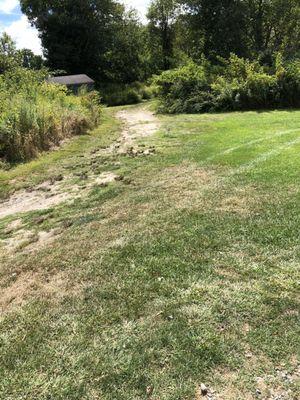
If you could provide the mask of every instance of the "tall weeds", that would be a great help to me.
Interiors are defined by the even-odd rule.
[[[20,69],[0,76],[0,158],[10,162],[24,161],[35,157],[40,151],[48,150],[53,146],[59,144],[63,139],[71,136],[84,134],[99,123],[100,117],[100,100],[97,93],[88,93],[82,90],[77,97],[68,93],[66,87],[50,84],[45,81],[46,73]]]

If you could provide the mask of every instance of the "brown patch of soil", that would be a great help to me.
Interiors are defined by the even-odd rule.
[[[37,233],[27,230],[21,229],[8,239],[3,240],[4,248],[7,252],[11,253],[22,250],[29,251],[33,251],[41,248],[53,242],[58,232],[57,228],[47,232],[43,231]]]
[[[82,289],[80,285],[69,279],[66,273],[60,272],[50,277],[37,272],[25,272],[16,277],[14,281],[7,286],[0,288],[0,313],[3,314],[8,312],[15,308],[24,305],[32,297],[50,298],[53,301],[57,300],[58,301],[62,299],[66,296],[78,296]]]
[[[0,203],[0,219],[5,217],[19,213],[23,213],[32,211],[48,209],[72,198],[72,193],[63,191],[59,183],[52,185],[51,182],[44,182],[43,184],[39,185],[32,190],[28,191],[23,190],[16,193],[12,195],[9,199],[5,201]]]

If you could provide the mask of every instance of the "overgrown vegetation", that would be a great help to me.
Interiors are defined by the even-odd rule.
[[[139,82],[135,82],[131,84],[117,84],[119,83],[102,85],[100,88],[101,93],[103,94],[102,99],[103,103],[109,106],[115,106],[137,104],[144,100],[149,100],[154,97],[156,93],[153,87],[143,84]]]
[[[86,133],[88,129],[95,127],[99,121],[100,111],[99,98],[96,93],[88,93],[83,90],[77,97],[68,93],[66,87],[50,84],[46,82],[48,71],[37,72],[22,68],[16,68],[0,76],[0,157],[5,160],[11,162],[27,160],[37,155],[40,151],[49,149],[64,139],[71,136]]]
[[[158,87],[161,101],[161,111],[169,113],[178,113],[185,112],[192,113],[205,112],[284,108],[296,108],[300,106],[300,62],[296,61],[288,63],[283,63],[281,55],[277,54],[276,65],[274,69],[261,66],[258,62],[254,62],[232,55],[228,61],[224,61],[225,66],[214,66],[204,60],[201,65],[191,63],[183,67],[163,73],[153,80]]]

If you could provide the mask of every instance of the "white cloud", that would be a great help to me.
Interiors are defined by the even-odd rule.
[[[19,4],[19,1],[17,0],[0,0],[0,12],[7,14],[9,14],[13,12]]]
[[[8,34],[15,40],[18,49],[26,48],[32,50],[36,54],[42,54],[41,42],[38,36],[37,30],[32,27],[29,22],[26,16],[22,15],[19,19],[13,22],[8,26],[3,29]]]

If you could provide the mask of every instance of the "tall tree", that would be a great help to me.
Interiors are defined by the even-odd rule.
[[[218,56],[228,57],[231,51],[241,56],[246,55],[248,38],[247,37],[245,4],[239,0],[187,0],[182,2],[185,9],[185,13],[187,21],[186,25],[193,32],[192,39],[193,45],[198,51],[203,53],[207,57],[213,59]]]
[[[125,12],[120,20],[116,23],[116,27],[114,37],[114,41],[112,47],[104,54],[103,59],[105,63],[105,67],[106,75],[110,81],[116,82],[127,83],[142,80],[146,77],[146,67],[145,63],[146,53],[144,33],[143,27],[139,20],[135,10],[130,10],[129,12]]]
[[[300,51],[300,5],[299,0],[244,0],[247,7],[247,22],[250,41],[250,51],[253,57],[259,55],[263,56],[278,51],[282,51],[287,57],[291,57]]]
[[[299,52],[300,40],[300,5],[299,0],[181,0],[186,13],[181,17],[185,20],[185,26],[188,33],[186,45],[196,59],[202,53],[210,59],[214,59],[218,56],[228,57],[231,52],[238,55],[255,58],[259,57],[263,60],[277,51],[282,51],[287,57],[291,57]]]
[[[155,57],[158,57],[158,68],[165,70],[169,69],[173,63],[174,51],[175,29],[178,2],[175,0],[154,0],[149,7],[147,17],[149,21],[148,30],[149,28],[150,48],[155,55]]]
[[[113,0],[21,0],[22,11],[26,14],[33,25],[38,29],[42,42],[49,68],[64,70],[68,73],[87,73],[98,79],[105,79],[105,69],[107,65],[107,53],[113,48],[119,25],[122,20],[124,11],[124,6]]]

